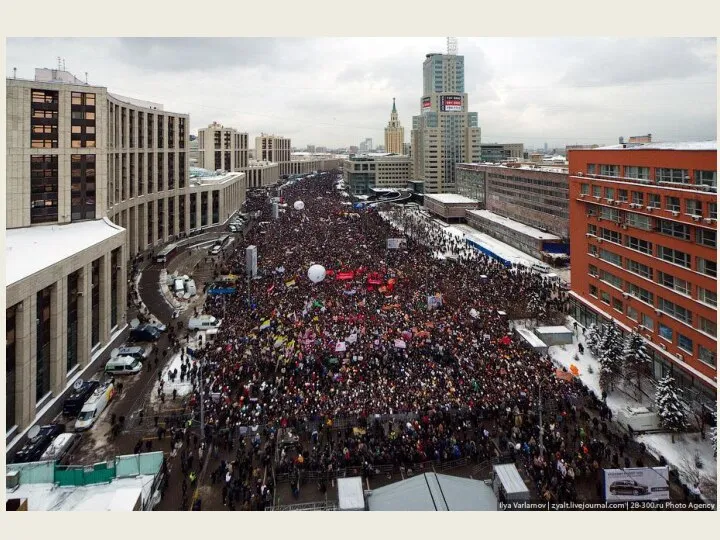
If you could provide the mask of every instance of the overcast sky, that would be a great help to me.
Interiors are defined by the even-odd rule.
[[[419,114],[422,91],[422,64],[427,52],[445,52],[445,38],[143,38],[103,39],[11,38],[7,40],[7,76],[16,66],[18,78],[34,78],[34,67],[57,67],[57,55],[65,59],[66,70],[93,84],[107,87],[110,92],[163,103],[166,110],[191,114],[191,133],[213,121],[248,132],[251,138],[263,131],[291,137],[293,146],[302,149],[308,144],[333,147],[357,145],[367,136],[382,145],[394,96],[408,143],[413,115]],[[459,53],[465,57],[465,78],[470,110],[478,113],[483,142],[522,142],[531,147],[561,147],[567,144],[616,143],[617,137],[652,133],[654,141],[716,140],[717,116],[716,38],[587,38],[459,38]]]

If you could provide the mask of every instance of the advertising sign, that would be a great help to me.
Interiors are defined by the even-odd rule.
[[[407,244],[406,238],[387,238],[387,249],[398,249],[405,248]]]
[[[450,96],[441,96],[441,111],[446,112],[462,112],[463,108],[463,99],[461,95],[454,95]]]
[[[422,100],[422,110],[423,112],[427,110],[431,109],[432,103],[431,98],[429,97],[423,97]]]
[[[670,499],[669,488],[669,475],[668,466],[649,468],[604,469],[604,480],[605,500],[609,502],[632,501],[657,501]]]
[[[254,244],[246,248],[246,272],[249,277],[254,278],[257,276],[257,248]]]

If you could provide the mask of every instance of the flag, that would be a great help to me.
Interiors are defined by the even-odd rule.
[[[275,286],[274,282],[267,290],[268,293],[272,292],[274,290]]]
[[[295,279],[292,279],[292,280],[285,282],[285,286],[288,288],[294,287],[296,283]]]
[[[261,331],[270,327],[271,323],[270,320],[267,320],[263,321],[260,327],[260,329]]]

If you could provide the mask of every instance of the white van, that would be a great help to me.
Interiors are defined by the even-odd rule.
[[[198,317],[194,317],[189,319],[188,324],[188,330],[206,330],[212,328],[219,328],[222,321],[212,316],[208,315],[201,315]]]
[[[74,427],[77,432],[91,428],[108,405],[115,393],[115,389],[112,382],[108,382],[97,389],[84,404],[81,411],[78,416]]]
[[[138,358],[131,356],[118,356],[110,359],[105,366],[105,372],[112,375],[125,374],[134,374],[140,372],[143,366],[142,362]]]
[[[216,245],[215,246],[214,245],[210,251],[211,256],[212,255],[216,255],[220,253],[223,247]]]
[[[636,407],[626,406],[618,411],[617,416],[618,423],[624,428],[630,432],[640,433],[661,431],[659,415],[655,412],[646,407]]]
[[[74,433],[62,433],[55,438],[47,449],[40,458],[40,461],[60,461],[73,445],[79,436]]]

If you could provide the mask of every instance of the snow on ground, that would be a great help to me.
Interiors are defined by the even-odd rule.
[[[698,472],[701,478],[701,491],[709,496],[715,497],[715,483],[717,476],[717,460],[713,456],[713,452],[709,436],[702,440],[699,433],[687,433],[676,435],[674,445],[670,433],[661,433],[657,434],[645,434],[633,437],[636,441],[644,443],[650,453],[657,457],[663,456],[668,463],[679,470],[682,482],[694,486]],[[573,336],[573,345],[549,347],[548,352],[556,365],[569,369],[572,363],[579,369],[579,377],[587,387],[600,398],[602,394],[599,383],[600,363],[589,351],[579,326],[578,336]],[[623,385],[617,385],[616,390],[609,394],[606,402],[616,419],[618,411],[627,406],[641,406],[654,407],[654,402],[643,393],[638,401],[623,391]],[[697,452],[700,456],[704,466],[700,471],[694,470],[694,458]],[[584,345],[584,354],[580,355],[577,348],[578,341]],[[575,354],[579,356],[579,361],[574,359]],[[571,326],[574,319],[568,318]],[[632,389],[624,387],[629,393]],[[590,373],[589,366],[594,373]]]
[[[162,372],[162,379],[164,382],[164,392],[167,397],[172,397],[173,390],[177,390],[178,397],[188,396],[192,391],[192,384],[187,376],[182,383],[180,380],[181,366],[182,362],[181,353],[179,352],[172,356],[170,361],[165,367]],[[159,402],[158,391],[160,384],[159,381],[155,383],[150,399],[153,404]],[[177,376],[174,382],[170,381],[169,373],[177,368]],[[186,364],[189,358],[186,355]],[[192,344],[188,345],[192,348]]]

